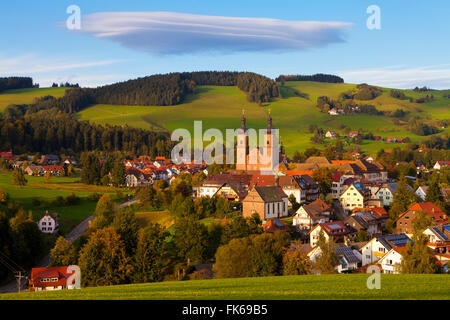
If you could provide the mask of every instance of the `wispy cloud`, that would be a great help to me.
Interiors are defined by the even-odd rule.
[[[436,89],[450,89],[450,64],[444,64],[442,65],[426,66],[409,68],[405,66],[394,66],[379,68],[356,70],[342,71],[337,73],[344,78],[346,82],[355,83],[365,82],[371,84],[380,86],[406,89],[418,86],[427,86]]]
[[[265,51],[288,51],[322,47],[332,43],[344,42],[344,32],[353,24],[345,22],[325,21],[293,21],[264,18],[246,18],[214,16],[168,12],[100,12],[82,16],[82,32],[87,33],[99,38],[105,38],[119,43],[125,47],[156,54],[186,54],[200,52],[219,52],[223,53]]]
[[[125,60],[116,60],[110,59],[91,61],[81,61],[73,59],[63,59],[65,60],[50,58],[44,58],[34,54],[28,54],[10,58],[12,57],[5,57],[0,55],[0,69],[1,75],[36,74],[57,71],[62,71],[108,65],[115,64]]]

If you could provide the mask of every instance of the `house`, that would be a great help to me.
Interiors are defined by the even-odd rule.
[[[40,176],[44,175],[45,171],[43,167],[41,166],[34,165],[30,165],[23,171],[30,176]]]
[[[381,230],[379,230],[379,218],[376,214],[369,211],[361,211],[359,212],[355,212],[344,221],[345,224],[351,227],[357,231],[363,230],[366,231],[368,236],[371,237],[376,234],[380,234]]]
[[[335,268],[338,273],[346,273],[354,271],[361,265],[361,255],[358,250],[352,247],[347,246],[343,244],[339,244],[336,248],[336,255],[338,259],[338,263]],[[319,246],[315,246],[314,248],[310,249],[307,253],[308,257],[312,263],[315,263],[317,259],[321,254],[321,250]],[[312,271],[317,274],[317,272]]]
[[[413,241],[405,234],[400,234],[394,235],[388,234],[390,235],[379,236],[372,238],[368,243],[363,246],[360,250],[362,257],[362,264],[363,266],[377,262],[381,258],[394,247],[405,247],[407,243]]]
[[[344,241],[345,236],[348,236],[354,232],[341,221],[334,221],[332,222],[322,223],[318,224],[314,227],[312,229],[309,233],[310,239],[310,243],[311,247],[317,246],[321,232],[323,232],[325,240],[328,241],[331,237],[335,242],[339,243]]]
[[[404,233],[409,235],[413,235],[413,221],[416,215],[419,211],[423,211],[432,218],[432,226],[446,225],[448,222],[448,216],[438,207],[434,204],[430,202],[424,202],[422,203],[415,203],[409,207],[409,209],[404,213],[400,215],[396,222],[396,227],[395,229],[396,233]]]
[[[382,201],[382,205],[386,207],[390,206],[393,202],[394,196],[397,191],[398,185],[395,183],[386,183],[388,184],[383,184],[377,191],[374,195],[374,198]],[[412,189],[409,185],[407,186],[408,190],[412,190]]]
[[[393,137],[388,137],[387,139],[386,137],[386,142],[395,143],[396,143],[397,139]]]
[[[445,244],[450,241],[450,225],[446,225],[448,226],[443,226],[439,227],[435,226],[429,227],[423,232],[427,237],[428,235],[428,246],[431,247],[435,247],[440,244]]]
[[[390,250],[378,261],[378,265],[380,265],[381,271],[382,273],[389,274],[398,274],[400,270],[400,266],[404,255],[405,255],[406,251],[406,247],[395,247]]]
[[[348,133],[348,137],[351,138],[357,137],[359,134],[359,132],[357,131],[351,131]]]
[[[302,230],[311,230],[316,224],[329,222],[331,213],[331,208],[328,204],[318,198],[317,200],[310,204],[306,204],[301,206],[297,211],[293,219],[293,225]]]
[[[43,171],[44,175],[48,172],[53,176],[63,176],[65,173],[64,167],[63,166],[55,165],[48,165],[46,166],[42,166]]]
[[[358,159],[361,157],[361,153],[357,150],[353,150],[351,154],[353,158]]]
[[[305,198],[307,202],[312,202],[318,199],[319,195],[319,186],[317,183],[311,176],[307,175],[298,175],[296,179],[301,188],[304,192]]]
[[[57,155],[42,155],[40,160],[39,161],[40,164],[45,165],[54,165],[60,162],[60,157]]]
[[[29,291],[46,291],[68,289],[75,289],[75,278],[72,283],[67,283],[67,279],[72,275],[67,272],[68,266],[64,266],[62,267],[54,267],[32,268],[31,275],[29,281]]]
[[[144,173],[138,169],[132,167],[130,168],[126,168],[126,179],[125,177],[127,187],[131,187],[144,186],[152,183],[154,179],[151,173],[148,174]]]
[[[337,109],[335,108],[330,109],[328,112],[330,115],[339,115],[339,113]]]
[[[225,174],[212,174],[207,177],[197,189],[197,197],[212,197],[215,195],[221,195],[233,200],[237,200],[242,201],[245,197],[247,195],[250,184],[252,177],[251,175]]]
[[[355,208],[360,208],[364,207],[364,202],[368,197],[368,190],[360,183],[353,183],[346,189],[342,193],[339,198],[342,208],[347,211],[351,211]]]
[[[420,186],[416,189],[415,194],[417,195],[424,201],[425,201],[426,193],[427,195],[428,186]]]
[[[250,189],[256,186],[277,186],[281,187],[288,197],[293,194],[297,203],[302,203],[306,201],[306,190],[302,186],[302,179],[300,176],[282,175],[277,176],[273,175],[253,175],[250,184]]]
[[[243,211],[243,217],[251,217],[255,213],[259,214],[260,218],[264,221],[273,218],[288,217],[288,197],[279,186],[266,186],[264,187],[254,187],[242,201]]]
[[[335,131],[331,130],[329,131],[327,131],[325,135],[325,137],[329,139],[333,139],[337,137],[337,135]]]
[[[278,219],[269,219],[263,226],[263,228],[264,232],[271,233],[273,233],[277,231],[289,232],[290,230],[288,226],[282,221]]]
[[[356,270],[361,264],[362,258],[361,260],[361,255],[358,251],[347,246],[342,246],[344,247],[337,247],[336,250],[336,255],[338,259],[339,262],[336,268],[338,272],[338,273],[349,272]]]
[[[59,218],[57,213],[50,212],[46,211],[45,215],[38,221],[38,226],[40,231],[44,233],[54,233],[58,231],[59,225]]]
[[[12,152],[1,152],[0,154],[0,158],[4,159],[5,160],[9,161],[13,160],[14,156]]]
[[[438,170],[439,170],[444,167],[448,167],[450,165],[450,161],[437,161],[435,165],[434,164],[433,169]]]

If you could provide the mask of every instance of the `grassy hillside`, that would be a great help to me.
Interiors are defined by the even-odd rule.
[[[318,97],[324,95],[337,99],[340,93],[356,88],[355,84],[333,84],[313,82],[286,82],[285,86],[280,86],[282,97],[265,104],[261,107],[246,101],[245,94],[235,87],[200,86],[197,95],[191,95],[182,105],[167,107],[160,107],[95,105],[77,114],[80,120],[87,120],[101,124],[127,125],[141,128],[173,131],[177,128],[186,128],[192,132],[193,120],[203,120],[203,129],[216,128],[223,130],[227,128],[235,128],[239,126],[242,109],[246,110],[248,127],[265,128],[267,115],[270,108],[275,128],[280,128],[280,137],[289,155],[296,150],[302,151],[311,145],[308,127],[313,124],[342,133],[342,125],[348,126],[355,130],[363,129],[384,137],[410,137],[412,141],[419,142],[427,138],[413,134],[405,129],[404,125],[395,125],[391,117],[361,114],[355,115],[331,116],[320,112],[315,106]],[[432,102],[419,104],[390,97],[390,89],[384,88],[382,95],[373,100],[362,102],[375,105],[379,110],[392,111],[400,108],[410,112],[405,120],[412,116],[419,116],[429,121],[450,118],[450,99],[443,98],[443,94],[450,94],[450,90],[444,91],[432,91],[436,99]],[[365,140],[361,147],[364,151],[375,152],[381,148],[387,149],[392,148],[392,144]],[[403,90],[407,97],[418,98],[432,93],[420,93],[407,90]]]
[[[0,295],[0,299],[85,299],[89,300],[102,299],[153,299],[157,300],[176,299],[231,299],[274,299],[288,300],[293,299],[429,299],[450,299],[450,277],[446,275],[381,275],[381,290],[368,290],[366,284],[369,274],[342,275],[298,276],[227,279],[168,282],[89,288],[78,290],[71,290],[47,292],[30,292],[18,294],[8,294]]]
[[[411,117],[418,116],[432,124],[435,120],[450,119],[450,99],[442,97],[450,94],[450,90],[427,92],[415,92],[408,90],[402,90],[408,98],[420,98],[432,93],[435,97],[435,101],[419,104],[390,97],[390,88],[383,88],[383,94],[373,100],[361,102],[375,105],[377,109],[384,111],[393,111],[400,108],[411,113],[398,124],[394,124],[394,118],[361,114],[355,115],[331,116],[320,112],[315,106],[318,97],[325,95],[336,99],[340,93],[356,88],[356,84],[333,84],[314,82],[286,82],[284,86],[280,86],[281,97],[261,106],[247,102],[245,94],[236,87],[199,86],[197,95],[189,95],[183,104],[176,106],[131,106],[95,105],[75,115],[81,120],[87,120],[100,124],[125,125],[147,129],[163,131],[172,131],[178,128],[186,128],[192,132],[193,120],[203,120],[203,129],[216,128],[222,130],[239,127],[242,110],[245,109],[249,127],[257,129],[265,127],[267,114],[271,110],[274,126],[280,129],[281,140],[288,154],[292,154],[295,150],[303,151],[311,145],[310,141],[311,135],[308,131],[309,126],[313,124],[342,133],[342,125],[348,126],[355,130],[363,129],[384,137],[409,137],[414,142],[419,142],[427,138],[410,133],[403,124]],[[9,104],[31,103],[33,98],[46,95],[62,96],[67,88],[43,88],[35,89],[8,90],[0,94],[0,112]],[[381,148],[391,149],[393,144],[365,140],[361,146],[362,150],[373,153]],[[448,127],[445,132],[450,132]]]
[[[31,210],[35,220],[39,219],[44,215],[46,210],[58,213],[60,218],[60,229],[62,233],[68,232],[80,222],[93,213],[96,205],[96,201],[84,199],[76,205],[59,205],[52,202],[59,196],[66,197],[73,193],[80,197],[85,197],[95,192],[100,194],[105,193],[115,193],[116,188],[90,185],[80,183],[80,178],[62,177],[53,177],[47,182],[43,177],[25,176],[28,181],[27,185],[22,187],[12,184],[11,172],[2,172],[0,175],[0,188],[9,195],[11,201],[18,200],[25,210]],[[37,199],[42,203],[38,206],[33,204],[33,199]]]
[[[27,104],[32,103],[34,98],[38,97],[42,97],[47,95],[51,95],[57,98],[63,96],[67,88],[31,88],[27,89],[23,89],[7,90],[0,93],[0,112],[4,110],[8,105],[13,104]]]

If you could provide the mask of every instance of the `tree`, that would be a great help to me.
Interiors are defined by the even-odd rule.
[[[201,223],[189,217],[182,218],[179,218],[175,224],[175,230],[174,243],[177,250],[177,254],[180,259],[186,262],[188,266],[197,264],[203,262],[208,244],[207,243],[208,236],[206,227]]]
[[[126,255],[124,242],[120,238],[116,231],[110,226],[105,228],[96,230],[89,238],[87,243],[83,247],[80,253],[79,264],[83,276],[82,281],[83,286],[98,286],[115,285],[125,283],[132,272],[132,267],[129,263],[129,259]]]
[[[112,184],[117,187],[125,186],[126,182],[126,171],[124,163],[122,157],[117,157],[114,162],[113,168],[112,168],[111,172],[112,180]]]
[[[414,192],[407,183],[405,176],[401,176],[397,185],[397,190],[393,198],[393,202],[390,210],[389,211],[390,219],[395,221],[401,213],[405,212],[411,204],[417,200],[417,197]]]
[[[290,194],[288,198],[289,202],[291,203],[292,209],[295,213],[300,207],[300,205],[297,201],[294,194]]]
[[[215,263],[213,267],[213,270],[217,278],[231,278],[246,277],[249,275],[251,266],[251,250],[252,242],[250,238],[246,237],[233,239],[229,243],[218,248],[215,257]]]
[[[309,258],[305,254],[300,251],[301,241],[295,241],[288,249],[283,256],[283,275],[303,275],[311,273],[311,264]]]
[[[134,257],[133,264],[134,266],[133,281],[137,283],[161,281],[163,277],[164,257],[166,253],[164,240],[166,236],[164,229],[158,224],[151,223],[144,229],[140,230],[138,237],[136,253]]]
[[[53,261],[51,262],[51,266],[65,266],[72,265],[77,263],[77,254],[76,247],[72,246],[71,242],[62,236],[60,236],[57,240],[54,247],[50,250],[50,256]]]
[[[431,225],[431,217],[427,215],[427,213],[423,211],[416,212],[416,215],[412,222],[413,230],[413,244],[409,242],[407,244],[400,267],[401,273],[412,273],[416,274],[431,273],[437,273],[439,269],[435,258],[431,256],[430,251],[427,245],[428,241],[428,237],[423,233],[426,228]]]
[[[134,211],[129,208],[125,208],[118,211],[114,218],[111,226],[113,227],[120,237],[124,243],[126,252],[128,256],[132,256],[136,250],[139,227]]]
[[[26,185],[28,181],[27,180],[25,177],[24,172],[21,168],[15,168],[12,174],[12,178],[13,184],[20,186],[22,186],[21,187]]]
[[[45,175],[44,176],[45,181],[48,183],[51,177],[51,173],[50,171],[46,171]]]
[[[445,210],[445,202],[441,192],[439,175],[435,172],[431,175],[431,176],[429,180],[429,187],[428,187],[425,199],[426,202],[431,202],[433,203],[442,209]]]
[[[332,181],[332,174],[333,174],[330,168],[326,167],[322,167],[322,168],[315,169],[313,172],[312,178],[319,184],[319,187],[321,191],[321,193],[326,194],[331,193]]]
[[[336,267],[338,263],[338,259],[336,253],[336,244],[331,237],[326,242],[323,232],[320,232],[318,244],[320,252],[314,264],[314,268],[318,270],[322,274],[331,274],[336,273]]]
[[[95,217],[92,223],[92,227],[100,229],[105,227],[111,224],[114,218],[114,204],[109,195],[105,194],[100,197],[97,203],[96,208],[94,212]]]

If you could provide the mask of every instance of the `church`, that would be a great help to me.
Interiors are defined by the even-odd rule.
[[[244,114],[242,115],[241,122],[241,127],[237,136],[237,145],[236,150],[237,156],[236,167],[236,171],[243,171],[247,172],[252,171],[258,171],[262,174],[275,174],[278,172],[279,160],[280,157],[278,135],[273,132],[277,129],[272,129],[272,119],[269,112],[269,115],[267,121],[267,128],[262,142],[260,140],[260,147],[254,147],[250,149],[249,144],[249,135],[248,130],[246,127],[246,119]]]

